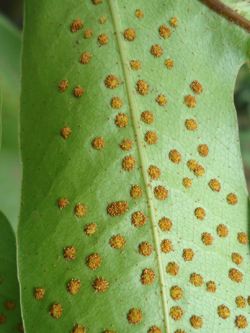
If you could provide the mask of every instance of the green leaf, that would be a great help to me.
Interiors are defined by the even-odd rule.
[[[19,156],[17,151],[13,151],[6,149],[3,148],[0,154],[0,185],[1,183],[0,194],[1,204],[0,206],[2,210],[9,218],[13,228],[16,230],[17,226],[20,204],[21,177],[21,165]]]
[[[0,154],[0,195],[1,209],[11,222],[15,230],[16,229],[20,199],[21,168],[19,156],[18,143],[18,129],[19,107],[20,81],[20,61],[21,39],[20,33],[7,19],[0,15],[0,42],[1,46],[0,51],[0,85],[2,124],[2,150]]]
[[[24,332],[22,330],[20,310],[19,299],[19,287],[17,278],[16,255],[16,244],[14,234],[12,229],[9,223],[4,215],[0,211],[0,228],[1,232],[0,251],[0,332],[3,333]]]
[[[17,217],[17,205],[13,204],[14,201],[12,195],[17,196],[17,192],[12,189],[18,187],[15,183],[17,181],[13,175],[9,176],[15,166],[19,166],[17,148],[17,113],[19,82],[17,79],[19,72],[17,65],[19,60],[20,36],[7,20],[0,16],[0,40],[2,47],[0,51],[0,148],[1,152],[0,157],[0,178],[1,188],[0,195],[1,209],[6,210],[13,217],[14,215],[13,224],[15,224]],[[20,307],[19,286],[17,276],[16,245],[16,239],[12,228],[9,222],[0,210],[0,332],[4,333],[23,332]],[[3,137],[3,151],[1,150],[2,146],[2,135]],[[13,140],[13,136],[16,142],[12,146]],[[6,132],[11,135],[9,140]],[[14,164],[11,159],[16,159]],[[13,208],[15,208],[15,213],[13,212]]]
[[[88,332],[101,333],[105,331],[146,333],[158,332],[167,333],[196,331],[194,326],[202,326],[200,332],[236,333],[249,320],[249,305],[245,304],[250,290],[248,232],[248,198],[240,154],[237,120],[233,99],[234,85],[239,68],[247,59],[249,52],[249,35],[242,29],[210,10],[199,1],[165,0],[148,1],[116,0],[79,2],[71,0],[59,5],[57,0],[30,1],[26,3],[23,64],[21,119],[21,141],[23,169],[22,205],[19,232],[19,268],[22,293],[22,303],[26,332],[85,332],[80,326],[86,327]],[[162,171],[158,180],[151,179],[147,171],[152,164]],[[159,36],[159,27],[164,24],[171,28],[171,36],[165,39]],[[202,94],[195,94],[189,86],[196,79],[203,87]],[[119,145],[125,138],[133,141],[132,149],[126,152]],[[124,104],[119,110],[111,107],[111,99],[118,96]],[[40,301],[34,297],[33,288],[41,288],[45,295]],[[131,70],[130,60],[140,60],[141,70]],[[60,80],[68,80],[68,88],[63,92],[58,89]],[[175,65],[169,70],[165,64],[166,59],[173,59]],[[183,187],[183,181],[186,177],[193,182],[190,188]],[[170,27],[169,19],[177,17],[178,27]],[[151,113],[140,114],[147,110],[152,111],[154,122],[148,125],[140,119],[151,122]],[[76,296],[68,292],[79,286],[79,280],[82,286]],[[244,296],[239,299],[245,307],[237,308],[235,301],[237,296]],[[71,33],[71,23],[77,19],[84,21],[72,26],[78,31]],[[195,122],[187,119],[194,119],[199,126],[195,131],[188,130],[185,125],[194,128]],[[152,45],[160,45],[152,50],[161,57],[154,57],[151,52]],[[151,168],[151,175],[157,177],[157,168]],[[78,85],[85,90],[81,97],[73,96],[82,92]],[[191,104],[197,103],[194,108],[189,108],[184,102]],[[132,197],[140,194],[141,189],[143,194],[138,200]],[[88,64],[80,63],[81,54],[86,52],[82,60]],[[149,281],[154,277],[152,285],[144,285]],[[198,91],[202,88],[197,82],[195,86]],[[117,98],[113,106],[120,106]],[[124,245],[123,250],[113,248]],[[161,32],[169,33],[163,26]],[[161,329],[149,329],[155,325]],[[185,179],[186,186],[191,182]],[[75,260],[73,251],[77,251]]]
[[[0,52],[0,89],[2,97],[2,105],[4,126],[9,129],[4,133],[3,142],[6,146],[16,149],[17,143],[17,122],[19,106],[20,82],[20,61],[21,39],[21,34],[6,18],[0,15],[0,40],[2,46]]]

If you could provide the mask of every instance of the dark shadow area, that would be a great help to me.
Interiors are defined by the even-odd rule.
[[[240,70],[236,81],[234,98],[235,102],[235,106],[237,111],[239,128],[241,149],[243,160],[246,178],[248,186],[248,190],[250,191],[250,63],[243,65]]]
[[[22,20],[23,4],[23,0],[0,0],[0,13],[8,17],[20,28],[22,27]]]

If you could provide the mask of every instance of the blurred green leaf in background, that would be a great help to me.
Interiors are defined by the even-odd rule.
[[[16,247],[15,236],[11,227],[4,215],[0,211],[0,228],[1,232],[0,251],[0,319],[0,333],[23,332],[21,321],[20,307],[19,300],[19,289],[17,277],[16,256]]]
[[[19,155],[18,130],[19,110],[20,76],[21,33],[7,19],[0,15],[0,120],[0,127],[1,131],[0,136],[0,232],[0,317],[0,333],[23,332],[22,322],[20,313],[19,290],[17,275],[16,254],[16,241],[14,232],[17,225],[20,200],[21,165]],[[7,220],[4,214],[9,217]]]
[[[0,208],[10,221],[15,230],[17,224],[20,198],[20,187],[21,169],[18,148],[18,130],[19,108],[20,80],[20,64],[21,42],[21,34],[7,19],[0,15],[0,41],[1,45],[0,52],[0,86],[1,102],[2,124],[2,149],[0,155]]]

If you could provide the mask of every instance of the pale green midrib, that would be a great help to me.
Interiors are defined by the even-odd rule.
[[[153,236],[157,259],[159,271],[159,275],[161,291],[161,296],[163,311],[166,333],[170,333],[169,320],[168,309],[167,302],[166,285],[164,277],[164,270],[162,262],[161,251],[157,223],[155,217],[154,211],[153,200],[151,192],[148,185],[149,181],[147,173],[146,165],[148,165],[146,156],[143,151],[143,139],[141,139],[143,136],[140,129],[140,126],[136,126],[138,125],[136,110],[138,110],[135,99],[133,97],[133,90],[131,82],[129,76],[130,76],[126,62],[126,50],[123,46],[123,41],[121,37],[121,29],[119,17],[119,11],[115,0],[108,0],[111,11],[114,27],[117,39],[118,47],[120,52],[122,68],[123,70],[128,98],[133,126],[136,138],[137,147],[138,149],[142,172],[143,178],[145,184],[146,194],[148,201],[150,215],[150,219],[152,224]]]

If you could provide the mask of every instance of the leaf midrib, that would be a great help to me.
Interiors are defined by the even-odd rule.
[[[148,185],[150,181],[149,180],[147,173],[146,165],[149,165],[147,157],[144,151],[143,138],[139,124],[137,116],[136,110],[138,110],[135,100],[133,96],[133,91],[132,84],[130,78],[130,74],[126,63],[126,47],[122,44],[125,44],[121,36],[122,28],[120,24],[121,20],[119,18],[119,10],[117,5],[116,0],[108,0],[108,2],[111,12],[112,19],[118,46],[119,52],[121,59],[122,70],[124,75],[124,81],[126,88],[130,110],[133,128],[135,135],[137,148],[138,150],[141,167],[146,193],[150,215],[150,219],[152,227],[153,238],[156,252],[159,274],[160,286],[161,292],[160,292],[162,303],[165,327],[166,333],[170,333],[169,320],[167,301],[167,297],[166,290],[167,290],[166,283],[164,277],[164,270],[162,262],[162,258],[159,238],[157,222],[155,217],[154,210],[153,199],[152,194]]]

